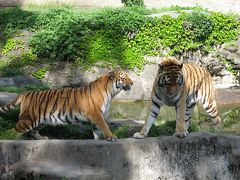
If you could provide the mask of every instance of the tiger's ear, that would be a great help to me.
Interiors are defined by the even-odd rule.
[[[180,63],[179,66],[181,69],[183,67],[183,63]]]
[[[109,72],[109,75],[110,79],[114,79],[115,73],[114,72],[116,71],[113,71]]]
[[[164,70],[163,69],[163,65],[162,64],[158,64],[159,70],[160,71]]]

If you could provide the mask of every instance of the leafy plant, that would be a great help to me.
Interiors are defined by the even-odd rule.
[[[30,51],[26,51],[22,52],[21,59],[21,63],[22,61],[23,65],[29,65],[33,63],[37,60],[37,58],[36,54],[33,53],[32,49],[28,50]]]
[[[32,72],[32,75],[36,78],[40,80],[42,80],[45,76],[48,70],[48,67],[42,67],[44,68],[40,68],[36,71]]]
[[[162,121],[164,122],[158,125],[153,125],[150,130],[148,136],[154,137],[164,135],[173,135],[175,132],[176,122],[174,121]],[[189,128],[188,131],[191,132],[195,132],[199,130],[199,128],[196,124],[192,123],[191,123]]]
[[[18,88],[20,87],[10,86],[1,86],[0,88],[0,92],[7,92],[16,93],[20,93],[31,90],[32,91],[46,90],[50,88],[49,87],[42,85],[34,85],[30,84],[25,86]]]
[[[124,5],[127,6],[144,6],[144,0],[121,0]]]
[[[67,61],[76,62],[84,68],[88,68],[100,62],[105,63],[109,66],[114,66],[119,65],[124,68],[135,69],[136,67],[141,70],[147,62],[143,60],[145,55],[157,56],[180,55],[185,52],[198,50],[206,52],[210,51],[213,47],[236,39],[240,31],[240,24],[238,20],[239,16],[230,14],[224,14],[216,12],[210,12],[199,7],[191,8],[173,7],[163,10],[150,10],[143,7],[135,6],[111,9],[103,9],[91,11],[76,10],[71,8],[52,8],[44,10],[34,11],[24,11],[19,8],[13,8],[0,10],[0,17],[9,17],[7,18],[0,18],[0,29],[4,34],[1,47],[3,47],[3,53],[8,53],[15,46],[10,37],[20,29],[30,29],[34,32],[30,41],[31,51],[24,53],[22,59],[23,65],[29,64],[36,59],[45,59],[57,61]],[[179,12],[179,17],[173,17],[166,15],[156,18],[148,16],[151,12],[165,11],[172,10]],[[43,77],[44,71],[35,74],[39,79]],[[189,9],[193,11],[189,13],[183,12]]]
[[[119,139],[126,138],[127,135],[129,130],[130,126],[126,125],[125,126],[119,127],[115,130],[113,132]]]
[[[237,109],[234,109],[224,113],[222,116],[223,118],[222,117],[223,121],[222,124],[224,128],[226,128],[230,127],[235,124],[239,122],[240,113],[240,109],[239,108],[235,108]]]
[[[190,14],[186,14],[183,24],[185,31],[189,31],[189,35],[195,37],[194,41],[203,41],[207,39],[212,32],[214,24],[210,14],[199,11],[194,11]]]
[[[0,76],[3,77],[10,77],[19,75],[23,75],[25,73],[18,67],[11,67],[8,66],[4,67],[0,67]]]

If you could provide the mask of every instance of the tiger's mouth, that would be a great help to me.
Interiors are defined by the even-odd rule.
[[[123,85],[123,90],[128,91],[132,90],[131,89],[131,85],[125,85],[124,87]]]
[[[172,95],[174,95],[178,93],[179,87],[175,85],[173,86],[169,86],[164,88],[165,90],[165,94],[167,94],[171,96]]]

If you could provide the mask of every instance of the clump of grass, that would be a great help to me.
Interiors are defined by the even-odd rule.
[[[6,113],[2,114],[1,112],[0,117],[0,139],[21,139],[23,138],[22,133],[20,133],[16,132],[14,128],[18,119],[19,109],[13,109],[15,110],[11,110]]]
[[[154,124],[151,128],[149,132],[148,136],[153,137],[161,136],[165,135],[166,136],[173,135],[175,132],[176,125],[176,121],[167,121],[162,123],[158,125],[156,125]],[[196,124],[192,123],[191,123],[189,128],[188,131],[189,132],[195,132],[199,130],[199,128]]]
[[[233,125],[238,123],[239,122],[240,112],[240,108],[236,108],[224,113],[222,116],[223,122],[222,120],[222,125],[224,128],[228,128],[233,126]]]
[[[5,131],[0,133],[0,139],[5,140],[20,140],[24,139],[24,137],[23,133],[21,133],[17,132],[14,128],[6,130]]]
[[[30,84],[25,86],[18,88],[20,87],[10,86],[0,86],[0,92],[5,92],[16,93],[20,93],[31,90],[32,91],[36,91],[45,90],[49,89],[49,87],[44,85],[32,85]]]
[[[120,139],[126,138],[128,136],[129,132],[129,130],[130,126],[128,125],[123,125],[125,126],[118,127],[114,129],[113,130],[113,134],[114,134]]]

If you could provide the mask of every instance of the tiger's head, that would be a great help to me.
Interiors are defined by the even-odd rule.
[[[110,78],[112,79],[115,86],[117,90],[122,90],[122,89],[126,91],[130,91],[133,84],[133,82],[128,75],[124,72],[118,69],[115,70],[109,73]]]
[[[173,95],[177,94],[179,90],[182,86],[184,82],[183,73],[182,71],[183,63],[180,62],[175,59],[176,58],[168,57],[170,58],[166,58],[159,64],[158,77],[158,83],[159,87],[163,89],[164,93],[167,95]]]

